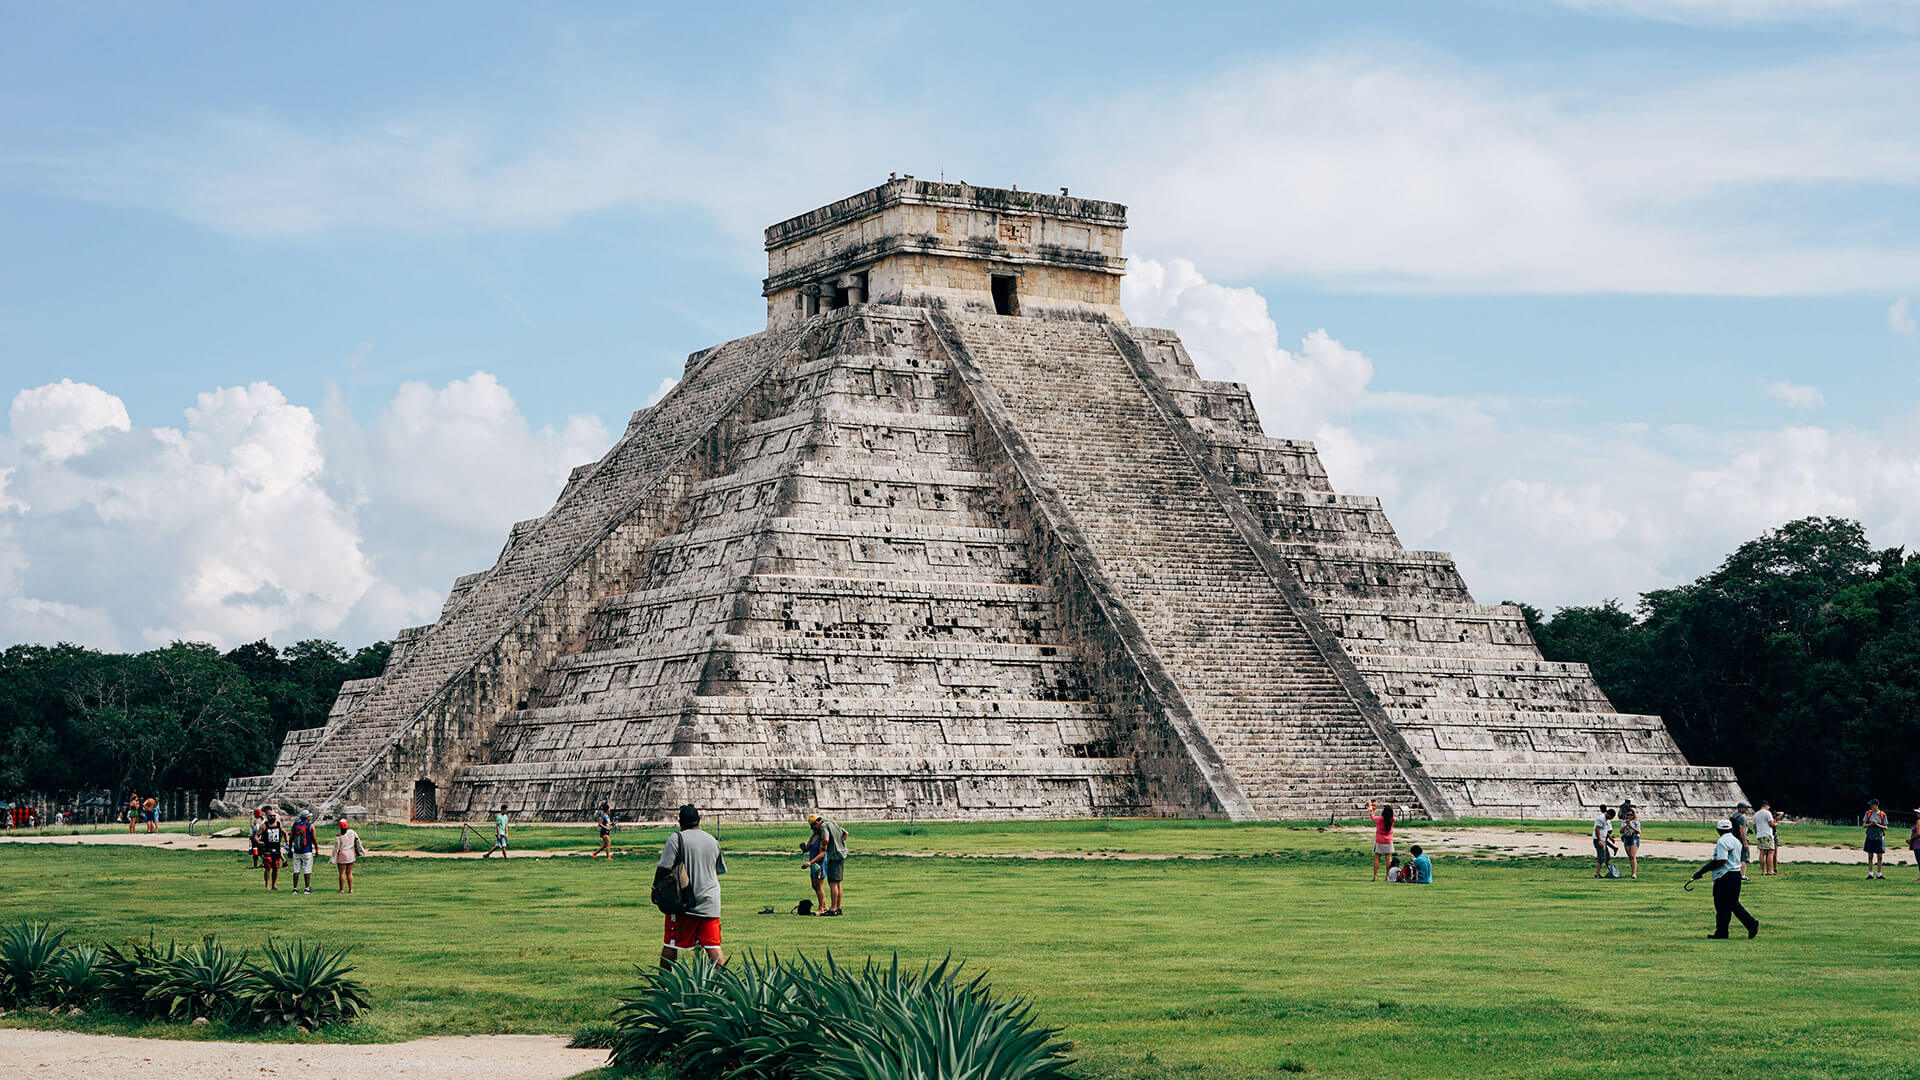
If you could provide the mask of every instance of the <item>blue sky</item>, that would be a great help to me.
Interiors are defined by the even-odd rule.
[[[553,5],[334,5],[305,12],[236,4],[7,6],[0,19],[0,391],[12,399],[0,460],[0,637],[138,647],[174,636],[368,639],[433,615],[451,577],[489,563],[510,521],[543,511],[569,468],[596,455],[692,350],[760,328],[760,227],[902,172],[1105,197],[1131,204],[1129,311],[1183,332],[1211,374],[1250,383],[1272,434],[1317,439],[1342,489],[1381,495],[1408,545],[1454,550],[1479,598],[1579,604],[1688,580],[1753,533],[1803,512],[1857,515],[1883,543],[1920,544],[1920,363],[1911,298],[1920,286],[1920,5],[1833,0],[1510,0],[1485,3],[909,6],[841,17],[823,9]]]

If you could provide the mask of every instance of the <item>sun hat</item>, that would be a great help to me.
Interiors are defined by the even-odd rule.
[[[808,819],[808,824],[819,824],[822,820],[821,816],[817,815],[811,815]]]
[[[1716,829],[1721,832],[1731,832],[1733,829],[1733,823],[1728,819],[1723,818],[1716,822]]]

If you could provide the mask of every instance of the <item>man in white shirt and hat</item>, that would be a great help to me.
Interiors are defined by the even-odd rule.
[[[1726,940],[1731,919],[1736,918],[1746,927],[1749,939],[1757,935],[1760,923],[1740,904],[1742,873],[1742,845],[1731,820],[1722,818],[1716,824],[1719,835],[1710,860],[1691,877],[1693,882],[1711,871],[1713,878],[1713,896],[1716,913],[1716,930],[1709,938]]]

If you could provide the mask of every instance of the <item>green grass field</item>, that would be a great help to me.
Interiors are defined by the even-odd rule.
[[[1443,860],[1434,887],[1370,885],[1363,837],[1307,826],[1098,821],[959,826],[856,825],[845,919],[753,914],[764,905],[784,911],[809,892],[794,857],[736,855],[726,880],[728,947],[836,955],[964,956],[1006,990],[1031,997],[1045,1022],[1065,1028],[1086,1078],[1417,1077],[1916,1077],[1920,1068],[1911,1033],[1920,982],[1920,893],[1908,858],[1883,882],[1867,882],[1856,867],[1804,865],[1748,886],[1748,903],[1764,924],[1758,941],[1706,942],[1712,908],[1706,890],[1679,891],[1688,867],[1651,860],[1641,881],[1594,881],[1583,859]],[[49,919],[96,943],[219,934],[243,946],[280,934],[351,945],[375,1001],[371,1019],[328,1036],[368,1041],[470,1032],[565,1032],[604,1015],[614,992],[656,956],[660,918],[647,903],[648,859],[370,860],[351,899],[332,893],[333,870],[322,863],[315,895],[266,894],[237,853],[0,845],[0,918]],[[1121,851],[1239,855],[1211,860],[1123,861],[877,857],[878,851]],[[797,829],[721,825],[719,834],[733,850],[780,850],[798,842]],[[189,1036],[195,1031],[88,1016],[60,1022],[90,1030]],[[578,829],[516,829],[521,844],[591,848]],[[381,845],[416,846],[431,830],[381,829]],[[0,1023],[53,1024],[45,1015],[14,1013]],[[661,834],[627,830],[617,842],[636,845]]]

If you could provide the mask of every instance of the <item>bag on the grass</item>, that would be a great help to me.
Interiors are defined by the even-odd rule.
[[[684,913],[697,903],[690,885],[690,876],[685,850],[681,847],[672,868],[657,872],[652,889],[652,901],[664,914],[675,915]]]
[[[797,904],[792,913],[801,916],[808,916],[812,915],[813,900],[802,900]]]
[[[1622,876],[1617,865],[1609,863],[1606,876],[1609,878],[1618,878]]]

